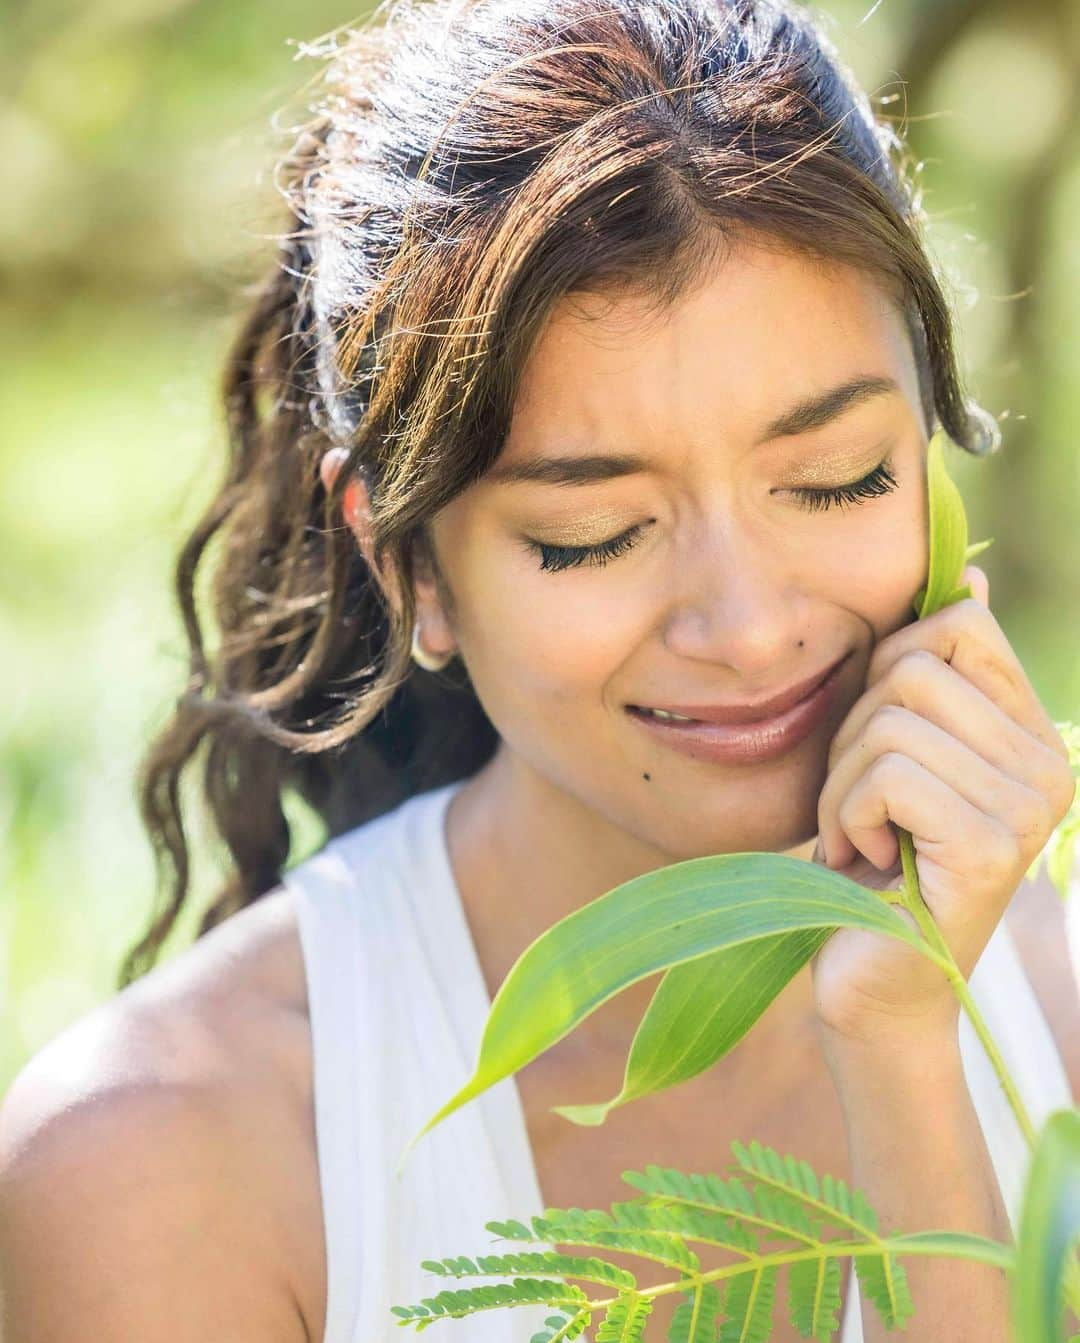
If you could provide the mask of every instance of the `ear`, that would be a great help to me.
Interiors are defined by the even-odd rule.
[[[423,545],[417,544],[415,551],[414,588],[417,618],[421,626],[423,647],[434,655],[454,652],[456,641],[448,619],[442,594]],[[377,576],[391,602],[399,606],[396,575],[375,569],[371,530],[370,498],[365,481],[356,473],[344,488],[342,508],[345,521],[355,536],[368,565]],[[349,455],[344,448],[332,448],[325,453],[320,461],[320,476],[327,493],[331,490],[338,474]]]
[[[371,528],[370,499],[366,485],[362,477],[356,472],[343,490],[342,512],[345,522],[353,533],[369,567],[376,575],[389,599],[396,604],[397,600],[397,588],[386,572],[375,567]],[[329,495],[338,475],[349,455],[346,449],[335,447],[327,451],[321,458],[319,468],[321,481]]]

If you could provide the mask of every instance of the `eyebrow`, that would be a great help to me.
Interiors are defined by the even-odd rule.
[[[648,471],[652,465],[649,460],[636,454],[593,454],[558,457],[543,456],[512,463],[497,463],[487,471],[488,479],[499,483],[534,482],[557,485],[580,485]],[[755,443],[755,448],[778,437],[802,434],[825,426],[853,407],[878,396],[895,394],[901,390],[898,383],[891,377],[860,375],[824,392],[806,397],[770,422]]]

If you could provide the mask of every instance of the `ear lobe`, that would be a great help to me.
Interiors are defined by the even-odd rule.
[[[452,651],[455,646],[455,635],[448,613],[451,602],[436,559],[430,549],[431,541],[421,533],[414,536],[412,544],[412,584],[417,614],[423,623],[425,644],[441,646],[440,651]]]

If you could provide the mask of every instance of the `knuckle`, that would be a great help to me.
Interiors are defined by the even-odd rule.
[[[878,755],[896,750],[910,733],[912,715],[908,709],[894,703],[886,703],[876,709],[867,723],[866,739]]]
[[[1003,871],[1013,871],[1023,860],[1023,845],[1020,838],[1012,828],[995,820],[989,822],[979,837],[978,843],[971,845],[969,852],[972,879],[981,884],[995,885]]]
[[[884,692],[893,702],[912,709],[918,705],[928,675],[932,675],[940,661],[935,654],[925,649],[914,649],[904,654],[893,664],[883,678]]]
[[[1051,805],[1046,795],[1041,792],[1025,787],[1012,808],[1012,832],[1019,840],[1029,842],[1033,841],[1040,842],[1045,835],[1049,834],[1054,824]]]
[[[1044,794],[1049,801],[1054,815],[1053,824],[1057,824],[1070,810],[1075,799],[1077,790],[1077,780],[1069,763],[1059,763],[1044,787]]]
[[[986,630],[998,624],[991,610],[972,595],[944,609],[952,615],[948,623],[960,631],[967,632],[973,629]]]
[[[874,778],[875,783],[882,788],[893,786],[906,775],[909,762],[906,756],[895,750],[888,750],[878,757],[868,771]]]

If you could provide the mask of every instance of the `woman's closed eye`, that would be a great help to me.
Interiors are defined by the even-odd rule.
[[[583,564],[602,565],[632,549],[640,533],[656,519],[650,519],[648,523],[636,524],[617,536],[590,546],[559,546],[526,538],[525,543],[529,550],[541,556],[540,570],[551,572]],[[857,504],[888,493],[897,488],[898,482],[891,469],[892,459],[888,457],[868,474],[855,482],[835,487],[807,487],[789,491],[798,497],[799,506],[811,512],[826,510],[836,505]]]

